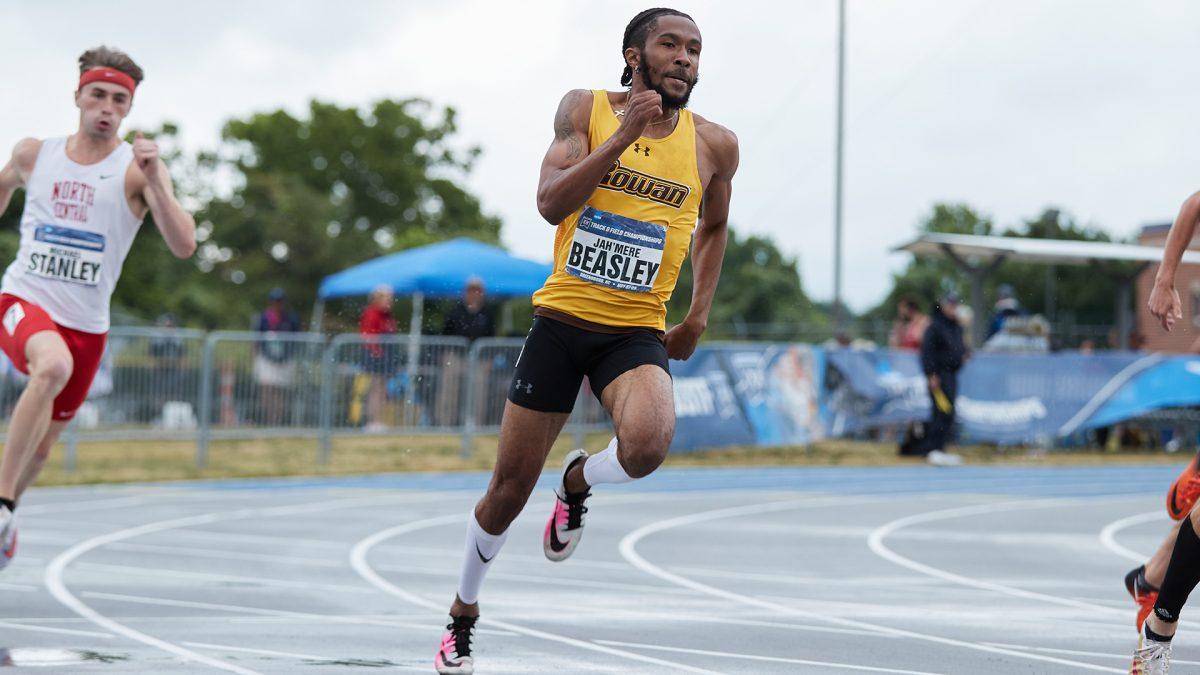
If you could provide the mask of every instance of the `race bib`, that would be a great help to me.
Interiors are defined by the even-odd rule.
[[[661,267],[666,233],[665,226],[635,220],[588,206],[578,218],[565,269],[568,273],[589,282],[622,290],[643,293],[651,291]]]
[[[105,247],[105,236],[99,233],[43,224],[36,228],[26,271],[39,277],[90,286],[98,286]]]

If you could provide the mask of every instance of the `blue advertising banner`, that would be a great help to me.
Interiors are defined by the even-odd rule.
[[[929,397],[916,353],[890,350],[859,351],[781,344],[702,346],[688,362],[672,362],[678,423],[672,450],[683,451],[732,445],[803,445],[824,437],[841,437],[928,419]],[[1087,355],[1074,352],[1047,354],[978,354],[961,371],[956,402],[960,441],[1004,444],[1049,443],[1083,430],[1115,424],[1163,408],[1200,406],[1200,357],[1114,352]]]
[[[1181,356],[1169,357],[1155,354],[1146,356],[1131,364],[1103,389],[1096,391],[1094,396],[1064,428],[1063,433],[1070,433],[1077,428],[1088,428],[1109,425],[1159,409],[1167,408],[1200,406],[1200,358]]]
[[[674,382],[677,425],[672,450],[683,451],[732,445],[798,445],[812,442],[823,435],[824,426],[820,412],[820,395],[825,368],[822,351],[803,345],[759,345],[702,346],[688,361],[671,363]]]
[[[1048,354],[981,354],[971,359],[960,374],[957,409],[961,440],[1004,444],[1047,442],[1089,428],[1109,425],[1159,408],[1200,405],[1200,359],[1121,352],[1088,355],[1072,352]],[[830,435],[848,434],[870,428],[925,419],[929,413],[929,400],[923,376],[915,353],[883,350],[869,352],[838,350],[827,353],[833,386],[826,393],[828,400],[826,422]]]
[[[735,445],[755,445],[754,435],[742,408],[735,395],[733,382],[722,364],[718,350],[701,346],[688,361],[671,361],[670,366],[672,375],[676,418],[676,428],[671,451],[685,451]]]

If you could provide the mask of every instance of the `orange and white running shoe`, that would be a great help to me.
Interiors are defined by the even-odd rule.
[[[1155,604],[1159,593],[1158,589],[1154,588],[1146,581],[1144,576],[1145,566],[1143,565],[1130,571],[1125,578],[1125,586],[1138,608],[1135,621],[1136,630],[1141,632],[1145,621]]]
[[[1169,671],[1172,652],[1172,645],[1170,641],[1163,642],[1152,639],[1142,631],[1139,636],[1139,642],[1134,654],[1130,669],[1130,675],[1168,675]]]
[[[1167,495],[1166,504],[1168,514],[1174,520],[1179,521],[1188,515],[1200,497],[1200,452],[1198,452],[1173,483]]]

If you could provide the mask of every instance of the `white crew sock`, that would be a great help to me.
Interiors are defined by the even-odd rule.
[[[507,538],[507,531],[498,535],[493,535],[485,531],[479,524],[472,509],[468,522],[464,558],[458,589],[458,598],[466,604],[476,604],[485,574]]]
[[[615,436],[604,450],[587,458],[583,468],[584,481],[590,486],[602,484],[616,484],[629,482],[635,480],[625,472],[618,459],[617,451],[618,445],[618,440]]]

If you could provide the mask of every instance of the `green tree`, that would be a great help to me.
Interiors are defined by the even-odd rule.
[[[453,109],[437,110],[421,99],[379,101],[365,110],[312,101],[306,117],[296,117],[281,109],[227,122],[217,151],[191,157],[173,150],[164,154],[186,206],[195,210],[199,249],[191,263],[174,262],[159,236],[138,236],[114,301],[117,306],[148,319],[168,309],[188,325],[245,329],[273,286],[286,289],[291,304],[303,313],[312,304],[321,278],[348,266],[401,249],[458,236],[497,242],[501,221],[483,213],[478,199],[459,184],[480,152],[478,148],[458,149],[454,142],[455,116]],[[174,149],[175,127],[168,125],[154,135],[161,144]],[[149,219],[144,230],[154,229]]]
[[[1109,262],[1085,266],[1067,265],[1055,266],[1010,262],[1002,265],[995,276],[994,284],[1006,283],[1013,287],[1017,298],[1028,311],[1045,315],[1050,319],[1088,325],[1111,325],[1116,323],[1114,302],[1120,283],[1119,279],[1134,274],[1134,265]],[[1027,220],[1022,227],[1005,230],[1004,236],[1099,242],[1113,241],[1109,234],[1097,228],[1080,225],[1056,208],[1047,208],[1036,218]]]
[[[11,198],[9,206],[0,216],[0,265],[7,265],[16,255],[19,244],[19,230],[20,218],[24,208],[25,194],[24,189],[18,189]]]
[[[907,296],[916,299],[923,309],[928,311],[936,297],[945,290],[954,289],[965,296],[969,290],[969,280],[952,261],[941,257],[914,257],[902,272],[893,275],[892,289],[884,300],[864,316],[869,319],[891,320],[895,315],[895,308],[899,299]],[[929,215],[918,225],[921,233],[936,233],[990,235],[994,232],[990,219],[980,214],[966,204],[952,204],[936,203]]]
[[[718,337],[741,332],[738,327],[756,324],[784,324],[794,331],[827,328],[830,323],[829,316],[817,308],[803,290],[796,260],[785,256],[769,238],[751,235],[743,238],[731,227],[719,282],[709,317],[710,334]],[[677,323],[685,317],[691,302],[693,278],[690,255],[681,270],[674,294],[668,306],[668,323]],[[775,334],[771,337],[789,337]]]

